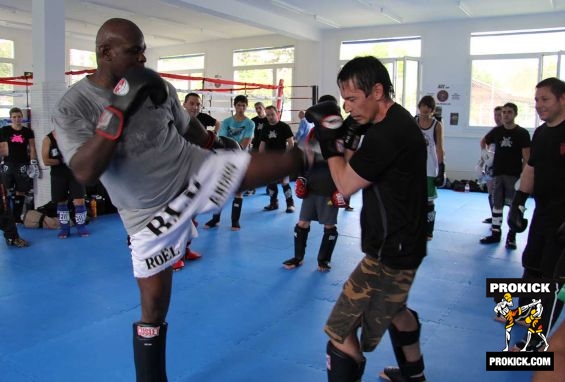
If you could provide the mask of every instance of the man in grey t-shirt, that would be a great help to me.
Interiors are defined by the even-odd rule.
[[[149,69],[145,69],[145,42],[141,31],[132,21],[114,18],[105,22],[97,33],[96,40],[97,70],[67,91],[54,110],[53,121],[62,153],[78,181],[85,184],[101,179],[117,209],[129,236],[133,269],[141,295],[141,319],[133,325],[135,367],[138,381],[166,381],[165,355],[166,317],[170,300],[172,281],[171,265],[182,257],[187,242],[197,234],[191,218],[199,213],[218,210],[235,192],[255,187],[304,169],[306,165],[303,153],[298,150],[282,155],[264,155],[256,158],[243,151],[219,150],[210,151],[204,148],[222,148],[221,139],[205,129],[196,119],[190,119],[181,106],[174,88]]]

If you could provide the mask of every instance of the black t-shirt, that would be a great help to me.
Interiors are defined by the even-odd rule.
[[[493,143],[496,145],[493,166],[493,176],[504,175],[509,175],[519,177],[522,170],[522,149],[530,147],[531,144],[529,132],[525,129],[517,125],[514,129],[507,129],[502,125],[491,130],[485,137],[485,141],[488,146]]]
[[[28,149],[29,149],[29,143],[30,139],[34,139],[34,132],[30,128],[23,126],[21,130],[14,130],[11,125],[3,127],[0,132],[0,142],[7,142],[9,149],[9,155],[3,158],[5,162],[16,164],[28,164],[30,160]]]
[[[314,194],[329,197],[336,191],[336,187],[330,172],[329,167],[327,161],[322,159],[316,161],[306,176],[308,182],[307,184],[308,192]]]
[[[62,154],[59,148],[56,140],[54,137],[52,131],[46,135],[50,142],[49,148],[49,152],[48,156],[52,159],[57,159],[61,161],[58,165],[51,166],[50,174],[54,176],[67,176],[72,173],[70,169],[65,163]]]
[[[273,125],[267,123],[263,126],[262,131],[262,136],[261,140],[265,143],[265,147],[266,151],[285,151],[287,146],[287,139],[293,137],[293,134],[290,126],[282,121],[280,121]]]
[[[390,108],[382,121],[368,128],[367,132],[361,145],[352,157],[349,164],[356,173],[374,184],[363,190],[363,206],[361,212],[361,241],[363,253],[379,259],[387,266],[398,269],[415,269],[426,255],[427,182],[426,173],[426,143],[415,120],[406,109],[395,103]]]
[[[559,217],[561,221],[565,221],[565,120],[558,125],[553,127],[548,127],[546,123],[538,127],[534,132],[532,140],[531,152],[528,164],[534,168],[534,196],[536,203],[536,211],[546,213],[550,213],[550,215]]]
[[[216,121],[217,120],[208,114],[203,113],[199,113],[197,116],[197,119],[201,122],[203,126],[207,128],[210,127],[215,128]]]
[[[251,119],[255,124],[254,134],[253,138],[251,142],[252,148],[256,152],[259,148],[260,143],[262,138],[262,131],[263,127],[269,124],[267,119],[266,117],[262,118],[258,116],[256,116]]]

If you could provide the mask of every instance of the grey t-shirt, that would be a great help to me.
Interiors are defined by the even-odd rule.
[[[100,179],[110,195],[113,204],[117,207],[128,234],[135,233],[143,228],[159,210],[180,193],[187,185],[189,175],[197,170],[209,154],[209,152],[187,142],[182,136],[188,128],[189,116],[180,104],[175,90],[168,82],[169,96],[164,104],[156,106],[148,98],[137,111],[129,117],[123,133],[110,164]],[[112,90],[99,87],[92,83],[88,78],[84,78],[66,92],[56,106],[52,119],[61,151],[68,164],[81,146],[95,134],[95,129],[100,115],[109,102]]]

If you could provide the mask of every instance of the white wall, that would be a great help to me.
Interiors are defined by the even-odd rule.
[[[337,92],[335,81],[338,67],[340,41],[409,36],[420,36],[422,40],[422,73],[421,96],[437,88],[439,84],[448,84],[460,94],[461,100],[456,107],[443,107],[445,138],[446,164],[448,175],[451,179],[474,178],[474,167],[479,158],[479,140],[487,132],[482,128],[473,128],[468,126],[469,114],[469,103],[471,80],[469,50],[470,52],[470,34],[474,32],[499,31],[565,27],[565,13],[561,12],[552,15],[496,18],[464,21],[439,22],[381,27],[352,29],[347,31],[332,31],[324,35],[322,46],[323,57],[321,75],[318,80],[321,87],[321,92]],[[448,125],[450,112],[459,112],[459,124],[455,126]],[[532,89],[532,99],[534,94],[534,89]]]
[[[148,66],[156,68],[156,64],[159,57],[179,54],[206,53],[206,65],[205,76],[210,77],[218,74],[224,79],[231,79],[233,75],[232,60],[232,52],[237,49],[290,45],[295,45],[294,85],[319,85],[321,94],[327,93],[340,96],[336,85],[336,75],[339,68],[339,47],[342,40],[349,40],[409,36],[422,36],[422,94],[437,89],[438,84],[448,84],[460,94],[461,102],[451,107],[444,107],[444,112],[446,147],[446,161],[449,177],[456,179],[473,177],[473,170],[479,155],[478,141],[486,130],[468,127],[470,83],[469,35],[473,32],[516,30],[544,28],[565,27],[565,11],[550,15],[496,18],[450,22],[439,22],[405,25],[401,24],[383,27],[372,27],[343,30],[332,30],[324,33],[321,43],[298,41],[281,36],[270,35],[254,38],[227,40],[219,40],[196,44],[188,44],[165,48],[147,49]],[[31,32],[0,28],[0,38],[10,38],[16,41],[16,49],[15,75],[19,75],[26,71],[32,70]],[[67,48],[93,49],[95,43],[71,38],[67,42]],[[452,111],[459,113],[459,124],[454,126],[449,125],[449,115]],[[308,101],[296,101],[294,109],[304,108],[309,105]],[[296,89],[294,96],[302,96],[310,91]]]

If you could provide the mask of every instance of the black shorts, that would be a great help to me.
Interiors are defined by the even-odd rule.
[[[531,271],[538,272],[544,277],[552,278],[556,269],[557,262],[564,246],[558,242],[557,235],[557,230],[561,222],[561,218],[555,214],[554,216],[550,215],[541,215],[534,211],[531,223],[529,229],[527,243],[522,256],[522,263],[523,267]]]
[[[52,201],[56,203],[66,201],[70,198],[71,199],[75,199],[84,198],[86,193],[85,186],[77,182],[75,178],[70,174],[66,175],[51,175],[51,195]]]
[[[27,164],[4,163],[2,171],[2,180],[6,188],[7,189],[14,188],[15,191],[25,193],[33,189],[33,180],[27,174]]]

